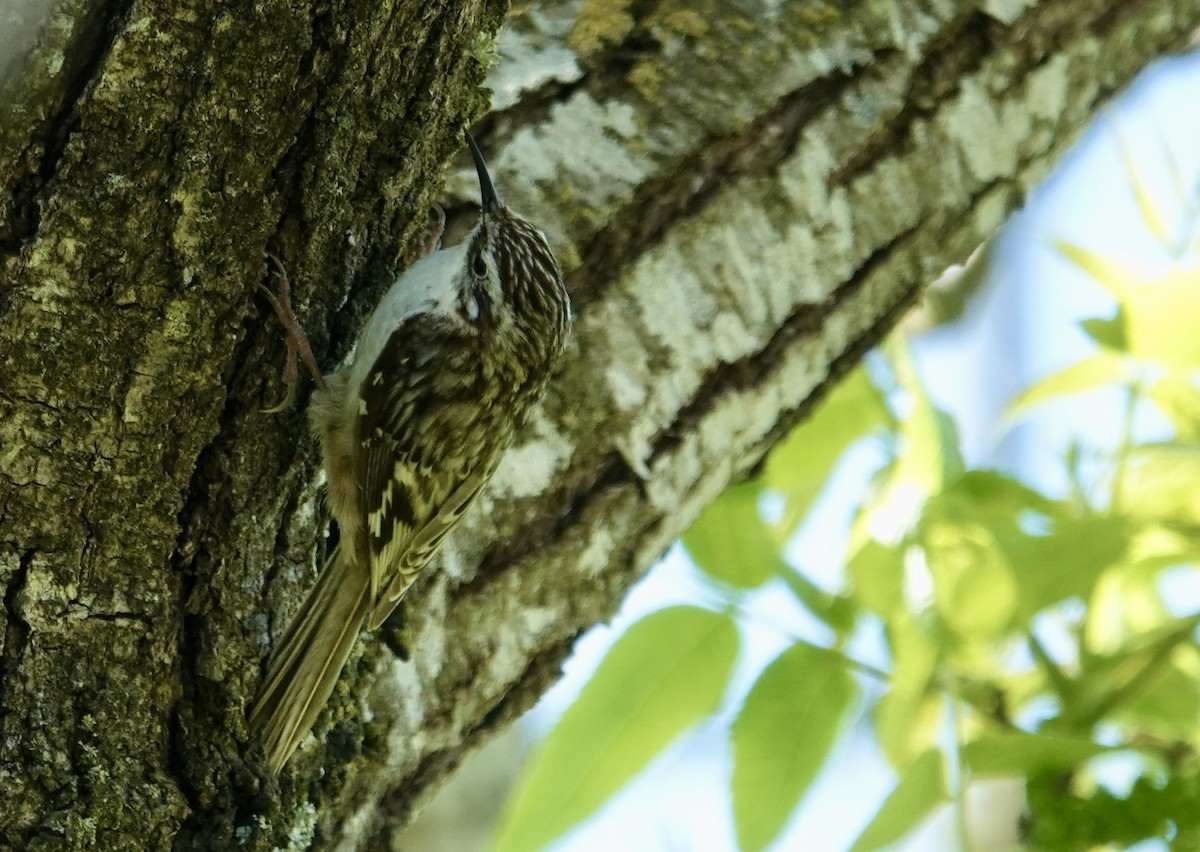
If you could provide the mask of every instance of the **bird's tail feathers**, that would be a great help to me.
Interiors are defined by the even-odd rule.
[[[272,657],[271,664],[249,715],[250,726],[263,744],[270,767],[277,774],[310,730],[325,705],[352,650],[366,616],[369,602],[369,576],[339,550],[332,554],[318,577],[316,586],[310,593]]]

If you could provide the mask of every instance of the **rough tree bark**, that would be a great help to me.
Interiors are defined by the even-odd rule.
[[[10,6],[9,54],[0,61],[0,527],[0,846],[16,848],[387,848],[390,836],[468,751],[524,711],[552,682],[576,635],[611,614],[625,591],[713,496],[751,469],[831,382],[887,330],[922,285],[991,234],[1107,97],[1156,54],[1181,48],[1200,19],[1200,0],[864,0],[846,3],[588,0],[520,4],[498,42],[495,109],[478,127],[508,203],[545,226],[567,272],[579,319],[572,350],[545,403],[484,496],[395,620],[349,669],[316,733],[277,782],[261,768],[243,720],[269,648],[312,579],[326,546],[315,448],[305,433],[302,407],[274,419],[260,413],[279,394],[280,332],[254,287],[267,279],[264,252],[278,253],[292,274],[299,311],[327,368],[343,357],[366,310],[412,252],[462,124],[479,114],[504,0],[225,3],[220,0],[65,0]],[[474,195],[466,168],[453,173],[448,192],[462,202]]]

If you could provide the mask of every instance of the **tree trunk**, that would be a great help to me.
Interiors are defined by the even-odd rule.
[[[1200,0],[896,0],[892,2],[551,2],[524,4],[494,45],[504,0],[222,4],[219,0],[61,0],[50,7],[12,5],[0,87],[0,696],[0,847],[69,849],[339,847],[380,849],[466,753],[528,708],[552,682],[576,635],[611,614],[625,591],[713,497],[752,468],[827,387],[893,324],[922,285],[990,235],[1111,93],[1156,54],[1183,47],[1200,18]],[[268,281],[265,253],[281,257],[322,366],[335,367],[373,301],[413,253],[465,119],[480,113],[492,47],[494,110],[478,127],[502,196],[547,231],[567,275],[578,317],[572,348],[549,396],[481,499],[391,622],[351,665],[311,739],[275,781],[248,737],[244,716],[269,652],[312,580],[326,550],[317,453],[300,405],[278,418],[262,414],[281,393],[282,334],[255,286]],[[476,194],[463,158],[449,185],[452,220]]]

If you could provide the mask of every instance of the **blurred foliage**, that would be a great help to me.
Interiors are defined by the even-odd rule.
[[[683,544],[723,604],[713,611],[681,606],[648,616],[622,636],[534,759],[497,842],[499,850],[535,850],[593,812],[663,748],[700,722],[732,707],[730,801],[740,849],[762,850],[780,834],[856,713],[867,714],[880,750],[898,775],[895,787],[852,848],[877,850],[903,837],[941,806],[961,806],[968,785],[985,778],[1024,778],[1029,806],[1023,829],[1029,849],[1073,850],[1159,838],[1175,849],[1200,849],[1200,655],[1195,644],[1200,615],[1172,610],[1163,577],[1182,573],[1194,586],[1200,561],[1200,364],[1200,271],[1179,251],[1167,272],[1151,276],[1095,250],[1059,241],[1057,251],[1113,296],[1115,312],[1081,323],[1096,352],[1025,390],[1010,406],[1010,421],[1041,405],[1100,387],[1124,389],[1123,436],[1114,450],[1069,450],[1062,461],[1074,486],[1066,498],[1044,494],[1000,470],[968,469],[960,455],[954,424],[928,397],[902,338],[889,339],[871,370],[860,366],[831,391],[814,415],[773,451],[757,478],[727,490],[684,535]],[[841,583],[827,589],[785,558],[788,544],[804,526],[840,459],[868,442],[883,450],[880,465],[862,491],[847,537]],[[784,590],[817,620],[828,639],[817,644],[796,637],[743,694],[727,694],[749,593],[770,586]],[[1136,202],[1149,232],[1169,243],[1168,219],[1126,159]],[[1136,770],[1127,791],[1117,794],[1098,784],[1094,761],[1120,753]],[[1170,441],[1137,444],[1134,417],[1144,406],[1158,411],[1174,431]],[[865,631],[884,639],[887,663],[879,668],[856,659],[851,650]]]
[[[632,626],[610,651],[524,777],[523,783],[499,828],[497,845],[505,849],[538,849],[587,816],[663,749],[677,734],[716,709],[732,670],[738,647],[737,631],[729,618],[694,607],[676,606],[653,613]]]

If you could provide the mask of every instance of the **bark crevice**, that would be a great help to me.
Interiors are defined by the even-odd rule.
[[[20,665],[30,633],[30,625],[25,619],[19,599],[26,587],[30,570],[35,554],[34,550],[26,550],[21,555],[5,586],[3,600],[5,616],[5,626],[2,646],[0,650],[0,741],[4,740],[6,733],[5,723],[8,716],[8,681]]]

